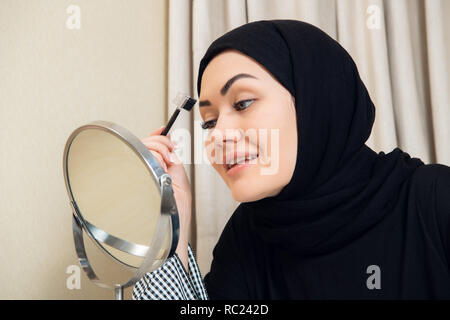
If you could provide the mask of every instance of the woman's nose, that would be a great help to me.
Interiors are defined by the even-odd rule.
[[[215,131],[214,140],[217,146],[218,147],[222,147],[227,145],[228,144],[235,144],[237,143],[242,139],[243,135],[243,130],[240,128],[228,128],[224,129],[217,129],[213,131]]]

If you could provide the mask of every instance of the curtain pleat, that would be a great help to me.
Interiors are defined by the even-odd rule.
[[[426,40],[425,46],[428,57],[427,61],[428,63],[430,106],[429,110],[432,118],[432,125],[427,128],[434,139],[429,143],[434,146],[437,163],[450,164],[450,97],[449,93],[450,87],[450,66],[448,59],[450,52],[450,25],[448,18],[450,11],[450,5],[448,1],[442,0],[429,0],[425,2],[425,20]]]

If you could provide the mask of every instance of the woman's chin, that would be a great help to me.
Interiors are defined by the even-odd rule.
[[[250,192],[250,190],[230,190],[232,191],[232,195],[235,201],[240,202],[251,202],[259,200],[264,198],[266,196],[260,193]]]
[[[252,202],[260,200],[269,197],[275,196],[280,193],[283,187],[275,188],[269,188],[271,189],[264,188],[260,188],[265,185],[262,181],[261,183],[252,185],[248,183],[244,184],[236,184],[228,185],[230,189],[233,198],[238,202]]]

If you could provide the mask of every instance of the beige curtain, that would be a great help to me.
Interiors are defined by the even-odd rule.
[[[169,11],[169,99],[175,95],[175,91],[182,89],[196,97],[196,82],[199,62],[211,42],[229,30],[251,21],[271,19],[293,19],[305,21],[317,26],[334,38],[348,51],[355,61],[376,107],[376,121],[367,144],[375,150],[388,152],[398,146],[412,156],[421,158],[425,163],[439,163],[450,165],[450,75],[450,66],[447,61],[450,53],[450,22],[444,18],[450,16],[450,1],[442,0],[249,0],[171,0]],[[213,249],[226,222],[237,205],[226,186],[209,164],[203,163],[194,164],[195,150],[202,141],[198,129],[200,118],[197,106],[191,115],[178,124],[193,133],[189,147],[182,150],[191,160],[186,164],[195,197],[193,227],[191,242],[195,248],[200,268],[204,275],[209,271]]]

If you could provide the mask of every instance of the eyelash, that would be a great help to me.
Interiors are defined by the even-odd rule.
[[[218,121],[216,120],[210,120],[208,121],[202,122],[201,125],[202,129],[206,129],[204,130],[210,129],[212,128],[211,124],[214,123],[214,124]],[[237,102],[237,103],[233,105],[233,109],[234,108],[238,111],[242,111],[247,109],[250,105],[244,108],[238,109],[236,109],[239,104],[246,102],[253,101],[256,99],[245,99],[247,100],[242,100]]]

